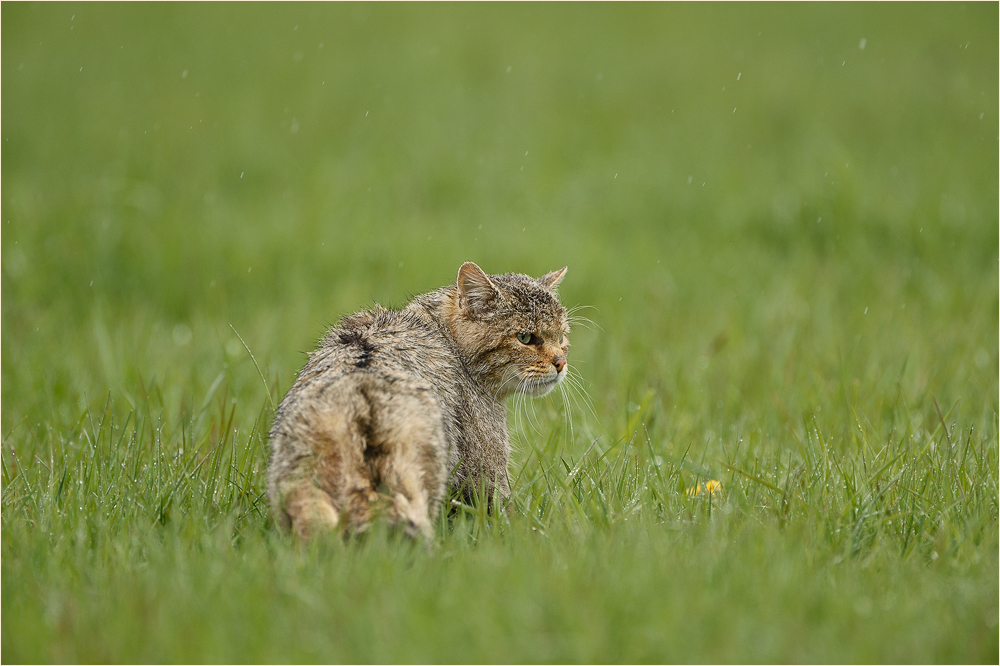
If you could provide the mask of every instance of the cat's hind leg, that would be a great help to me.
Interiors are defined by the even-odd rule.
[[[373,407],[367,454],[377,476],[391,494],[391,504],[387,513],[388,520],[402,529],[411,537],[433,538],[432,520],[436,515],[445,490],[447,471],[447,444],[439,408],[430,391],[421,387],[397,385],[373,388],[369,393]]]
[[[304,479],[292,484],[282,484],[283,510],[291,529],[303,540],[321,532],[334,531],[338,526],[339,514],[328,494],[316,486],[311,480]]]
[[[361,532],[366,528],[371,514],[371,505],[376,497],[373,473],[365,458],[370,406],[358,390],[356,383],[341,382],[325,386],[323,391],[304,392],[272,432],[272,458],[269,470],[269,492],[277,521],[303,538],[310,537],[319,531],[330,531],[342,528],[349,532]]]

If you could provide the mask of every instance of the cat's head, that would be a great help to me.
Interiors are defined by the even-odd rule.
[[[569,324],[566,310],[557,299],[556,288],[566,272],[566,267],[537,278],[515,273],[488,275],[474,263],[466,262],[460,268],[455,286],[449,289],[448,327],[462,351],[463,360],[469,370],[499,398],[517,391],[537,396],[545,395],[564,379],[568,371],[567,363]]]

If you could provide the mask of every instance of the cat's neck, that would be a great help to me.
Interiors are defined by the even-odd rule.
[[[457,299],[457,289],[453,286],[441,288],[415,297],[408,305],[406,309],[428,318],[439,327],[440,331],[447,337],[449,343],[460,349],[456,325],[458,316]]]
[[[469,344],[468,325],[459,307],[457,289],[452,285],[415,297],[406,308],[431,320],[454,349],[456,355],[469,375],[484,392],[492,396],[495,401],[502,403],[509,391],[502,391],[502,387],[483,381],[489,375],[478,364],[480,354],[476,350],[475,344],[471,349]]]

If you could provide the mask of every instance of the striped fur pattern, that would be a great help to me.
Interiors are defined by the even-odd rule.
[[[378,306],[346,317],[322,339],[278,408],[270,434],[268,493],[276,522],[305,538],[319,530],[363,531],[377,512],[412,536],[432,536],[432,523],[449,484],[471,501],[479,492],[501,500],[509,495],[507,467],[510,450],[504,402],[512,394],[544,395],[566,378],[569,325],[566,312],[555,291],[567,268],[536,278],[520,274],[486,275],[474,262],[461,265],[456,283],[417,297],[399,311]]]

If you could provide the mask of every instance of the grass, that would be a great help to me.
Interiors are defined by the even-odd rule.
[[[2,8],[2,363],[2,662],[998,662],[998,118],[996,4],[624,6],[123,5],[5,3]],[[585,390],[512,408],[514,509],[496,517],[474,509],[441,517],[433,550],[417,549],[379,528],[361,543],[320,540],[302,548],[273,528],[263,490],[271,411],[327,325],[375,300],[389,306],[452,280],[462,261],[472,259],[489,271],[545,272],[569,264],[562,298],[596,324],[574,330],[570,364]],[[722,484],[718,494],[695,490],[710,479]]]

